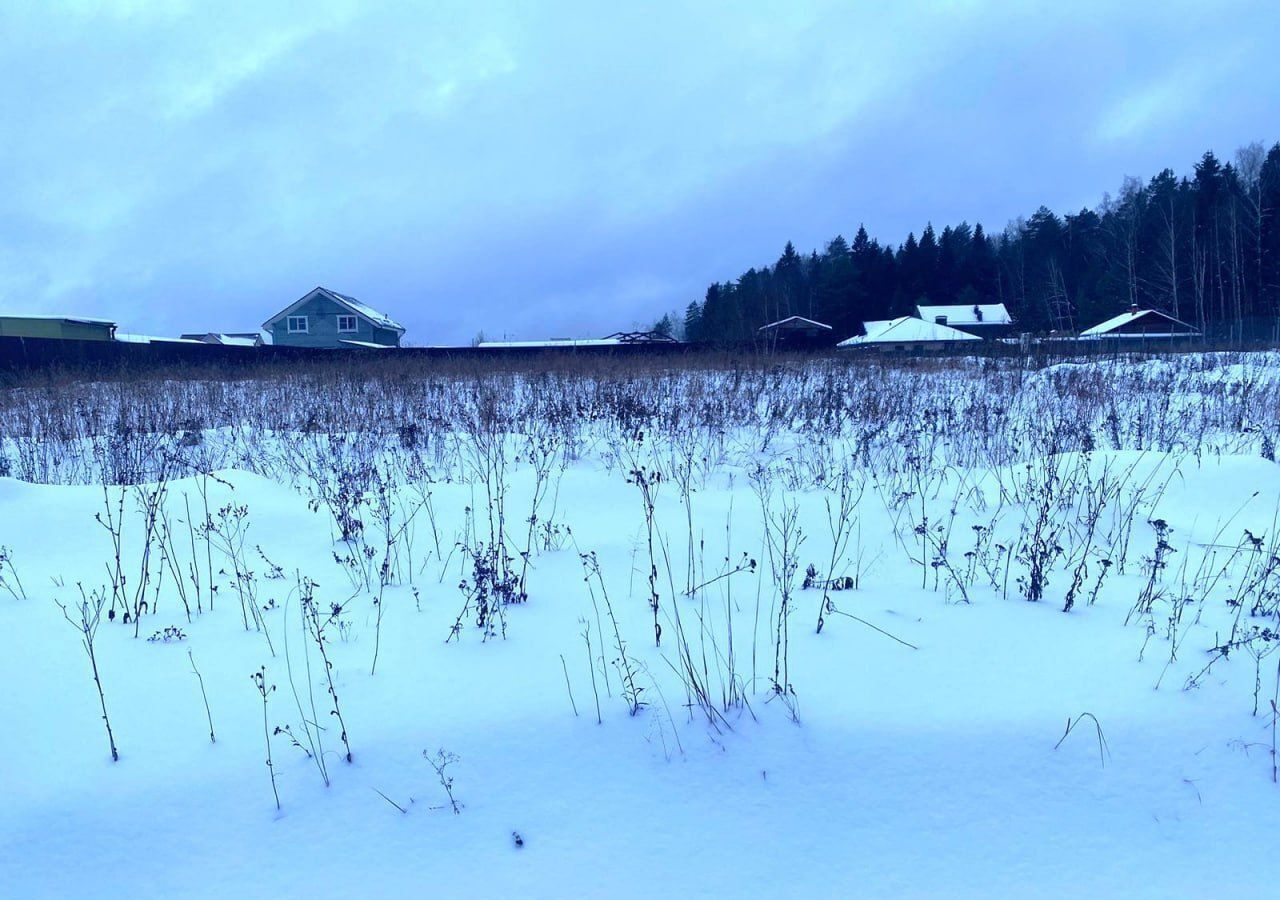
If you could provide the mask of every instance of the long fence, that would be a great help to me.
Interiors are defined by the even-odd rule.
[[[613,345],[554,345],[527,347],[428,347],[319,349],[270,345],[251,347],[172,341],[139,342],[56,339],[0,336],[0,372],[19,373],[54,369],[71,373],[104,373],[190,367],[202,369],[233,369],[311,363],[330,363],[345,359],[365,361],[376,359],[391,361],[436,360],[527,359],[540,356],[617,357],[646,357],[677,356],[703,349],[699,345],[679,343],[625,343]]]
[[[13,378],[38,373],[63,373],[73,377],[172,372],[250,374],[252,370],[284,369],[349,362],[354,366],[376,362],[398,366],[430,362],[529,364],[539,360],[642,359],[695,361],[713,358],[767,358],[775,356],[832,356],[853,361],[870,358],[910,361],[952,357],[1021,358],[1033,365],[1074,358],[1116,355],[1255,350],[1276,348],[1271,340],[1171,339],[1071,340],[1032,341],[1028,344],[992,342],[924,350],[883,351],[867,347],[840,351],[828,344],[769,346],[751,343],[627,343],[612,345],[552,345],[516,347],[414,347],[375,349],[356,348],[337,350],[278,346],[240,347],[177,341],[139,342],[69,340],[0,336],[0,374]]]

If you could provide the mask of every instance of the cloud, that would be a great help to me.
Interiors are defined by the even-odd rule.
[[[592,2],[378,3],[332,1],[301,4],[94,3],[28,6],[0,11],[0,53],[19,76],[0,83],[0,116],[12,126],[0,144],[0,307],[111,314],[140,332],[247,328],[320,282],[395,312],[419,344],[464,340],[480,329],[529,337],[613,331],[700,297],[706,284],[771,260],[788,238],[807,248],[862,222],[893,240],[927,220],[985,219],[990,227],[1040,204],[1088,203],[1127,172],[1188,163],[1211,142],[1225,150],[1264,134],[1280,70],[1264,48],[1237,39],[1243,7],[1211,12],[1188,6],[1163,17],[1133,6],[957,2],[867,6],[835,2],[600,5]],[[1233,68],[1215,68],[1199,50],[1227,46]],[[1254,34],[1280,23],[1280,14],[1251,11]]]
[[[1139,141],[1152,134],[1173,127],[1193,116],[1212,115],[1211,106],[1221,98],[1231,93],[1240,82],[1243,62],[1254,57],[1247,50],[1247,41],[1233,40],[1226,46],[1219,45],[1187,55],[1163,66],[1156,75],[1124,88],[1117,99],[1102,111],[1093,137],[1100,143]]]

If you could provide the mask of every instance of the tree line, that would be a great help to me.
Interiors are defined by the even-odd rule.
[[[1280,323],[1280,142],[1269,149],[1256,142],[1239,149],[1229,163],[1206,151],[1187,176],[1166,168],[1147,182],[1128,176],[1116,196],[1106,195],[1098,206],[1059,216],[1043,205],[1028,218],[1018,218],[993,237],[979,224],[947,225],[939,232],[930,224],[895,247],[878,242],[860,225],[851,243],[838,234],[822,250],[803,255],[789,241],[774,265],[750,269],[734,280],[710,285],[702,301],[689,303],[680,322],[675,315],[663,316],[654,329],[696,341],[726,342],[751,340],[760,326],[795,314],[825,322],[841,337],[861,333],[861,322],[911,314],[917,304],[1004,303],[1025,332],[1073,332],[1135,306],[1162,310],[1220,339],[1276,338]]]

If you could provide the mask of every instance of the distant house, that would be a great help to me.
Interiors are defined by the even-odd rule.
[[[375,348],[398,347],[406,329],[390,317],[349,296],[321,287],[317,287],[263,323],[262,327],[271,337],[274,345],[317,348]]]
[[[1121,340],[1162,339],[1196,337],[1201,334],[1195,327],[1161,311],[1153,309],[1141,309],[1135,305],[1126,312],[1098,324],[1081,332],[1080,340]]]
[[[864,322],[865,334],[853,337],[840,342],[837,347],[847,349],[865,348],[869,350],[883,352],[924,352],[946,350],[981,341],[980,337],[952,327],[910,316],[904,316],[892,320]]]
[[[258,347],[263,345],[261,333],[255,332],[253,333],[189,333],[180,335],[180,339],[225,346]]]
[[[757,335],[770,346],[783,349],[795,347],[807,347],[831,345],[833,331],[830,325],[796,315],[759,327]]]
[[[19,337],[69,340],[110,341],[114,339],[117,327],[115,322],[104,319],[45,315],[33,316],[0,315],[0,337]]]
[[[918,316],[921,320],[956,329],[988,339],[1005,336],[1011,332],[1015,323],[1003,303],[991,304],[953,305],[920,305],[916,307]]]

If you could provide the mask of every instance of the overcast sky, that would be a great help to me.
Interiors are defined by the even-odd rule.
[[[992,231],[1043,203],[1061,212],[1092,204],[1129,174],[1148,177],[1166,165],[1184,173],[1206,148],[1228,158],[1244,142],[1280,140],[1280,2],[744,2],[450,2],[189,2],[8,0],[0,12],[0,311],[104,315],[139,333],[251,329],[318,283],[354,295],[405,323],[411,344],[464,342],[482,329],[491,337],[593,336],[643,323],[702,296],[707,284],[774,260],[788,238],[805,251],[864,223],[874,236],[896,243],[926,222],[980,221]]]

